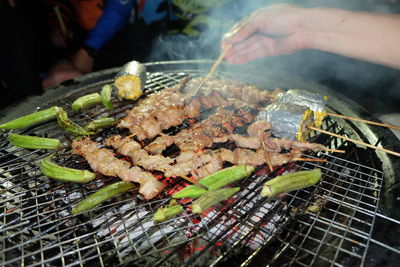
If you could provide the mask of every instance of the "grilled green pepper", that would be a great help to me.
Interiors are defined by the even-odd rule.
[[[99,93],[93,93],[91,94],[85,95],[77,99],[72,103],[71,108],[76,111],[82,109],[92,106],[96,104],[101,103],[102,99]]]
[[[26,127],[55,118],[58,112],[58,107],[55,106],[44,110],[32,113],[22,117],[13,120],[0,125],[0,128],[7,129],[18,129]]]
[[[192,212],[195,214],[199,214],[203,213],[206,209],[228,198],[241,189],[239,187],[235,187],[233,188],[225,188],[217,190],[209,191],[204,194],[199,198],[195,200],[192,204]]]
[[[172,200],[167,206],[159,208],[153,216],[153,220],[158,222],[162,222],[169,219],[183,211],[183,207],[175,202],[177,201]]]
[[[292,191],[297,190],[308,187],[315,184],[319,182],[322,176],[322,173],[320,169],[316,168],[316,169],[309,171],[299,171],[279,176],[268,181],[264,184],[261,193],[261,197],[272,197],[278,195],[278,194]]]
[[[215,190],[248,176],[254,171],[254,167],[249,165],[237,165],[235,166],[229,167],[214,173],[201,179],[199,182],[199,184],[203,185],[210,190]],[[184,188],[178,192],[171,196],[174,198],[195,198],[199,197],[208,191],[206,189],[197,185],[191,185]]]
[[[68,114],[61,108],[59,108],[59,111],[57,115],[57,120],[59,125],[65,130],[77,135],[90,135],[95,134],[95,132],[86,130],[72,121],[68,118]]]
[[[119,194],[130,190],[131,189],[137,187],[133,184],[128,182],[123,182],[121,181],[104,187],[98,191],[81,201],[72,209],[71,214],[75,214],[87,211],[98,205],[115,196]]]
[[[112,88],[113,89],[111,85],[105,85],[102,87],[101,96],[101,100],[104,107],[105,107],[109,110],[113,110],[113,107],[111,103],[112,92]]]
[[[12,133],[8,133],[8,139],[12,145],[19,147],[31,149],[55,149],[60,148],[60,141],[57,139],[47,138],[32,136],[21,135]]]
[[[87,170],[79,170],[60,166],[51,161],[52,154],[40,161],[39,165],[42,173],[52,178],[59,180],[68,182],[83,183],[87,183],[95,178],[95,173],[91,172]]]
[[[107,118],[102,118],[94,120],[88,123],[84,128],[90,131],[96,131],[100,129],[107,128],[113,126],[117,119],[105,117]]]

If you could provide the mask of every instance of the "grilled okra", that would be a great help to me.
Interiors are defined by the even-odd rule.
[[[315,184],[319,182],[322,176],[322,173],[320,169],[316,168],[316,169],[309,171],[299,171],[279,176],[268,181],[264,184],[261,193],[261,197],[272,197],[277,195],[281,193],[284,193],[308,187]]]
[[[57,139],[38,137],[34,136],[18,135],[20,134],[9,133],[8,135],[8,139],[12,145],[19,147],[31,149],[55,149],[60,148],[61,145],[59,140]]]
[[[71,214],[75,214],[87,211],[98,205],[115,196],[119,194],[130,190],[131,189],[137,187],[133,184],[128,182],[124,182],[120,181],[122,182],[117,182],[110,185],[106,186],[101,189],[80,202],[72,209]]]
[[[117,119],[105,117],[107,118],[102,118],[94,120],[88,123],[84,128],[90,131],[96,131],[100,129],[107,128],[113,126]]]
[[[68,118],[68,114],[61,108],[60,107],[57,116],[57,120],[59,125],[65,130],[77,135],[90,135],[95,134],[95,132],[86,130],[72,121]]]
[[[157,222],[162,222],[169,219],[183,211],[183,207],[175,202],[177,201],[172,200],[167,206],[159,208],[153,216],[153,220]]]
[[[201,179],[199,182],[199,184],[203,185],[210,190],[215,190],[248,176],[254,171],[254,167],[249,165],[237,165],[235,166],[229,167],[214,173]],[[190,185],[181,190],[173,195],[171,196],[174,198],[196,198],[202,195],[208,191],[206,189],[197,185]]]
[[[208,208],[228,198],[240,190],[239,186],[232,188],[225,188],[217,190],[209,191],[204,194],[199,198],[194,201],[191,207],[192,207],[192,212],[195,214],[200,214],[202,213]]]
[[[111,105],[112,89],[113,89],[111,85],[104,85],[102,88],[101,95],[101,99],[103,106],[107,108],[108,110],[112,110],[113,108],[112,103]]]
[[[96,93],[92,93],[92,94],[85,95],[77,99],[72,103],[71,108],[76,111],[82,109],[89,107],[102,102],[102,98],[101,98],[100,94]]]
[[[26,127],[33,125],[37,123],[44,122],[52,119],[56,117],[58,112],[58,107],[55,106],[44,110],[32,113],[22,117],[13,120],[0,125],[0,128],[7,129],[18,129]]]
[[[87,183],[95,178],[95,173],[91,172],[87,170],[81,170],[64,167],[58,165],[51,161],[52,155],[51,155],[41,160],[39,164],[41,172],[47,176],[55,179],[68,182],[81,183]]]

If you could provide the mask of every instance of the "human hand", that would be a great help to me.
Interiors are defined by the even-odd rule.
[[[303,9],[293,5],[283,4],[274,5],[260,9],[247,18],[236,24],[224,37],[221,45],[223,49],[227,48],[230,44],[234,46],[226,53],[225,60],[230,63],[235,64],[242,64],[252,60],[266,56],[272,56],[284,54],[289,54],[307,48],[308,44],[305,32],[302,28],[302,23]]]
[[[93,58],[87,53],[85,49],[81,48],[74,54],[70,57],[71,62],[75,67],[78,70],[83,74],[91,72],[93,68],[94,62]]]
[[[42,85],[45,89],[49,87],[60,83],[66,80],[73,79],[83,74],[78,70],[76,68],[71,62],[65,59],[62,59],[53,66],[45,77],[42,82]]]
[[[60,25],[56,24],[51,27],[49,35],[50,40],[53,45],[60,48],[62,47],[63,48],[67,47],[68,43],[69,40],[73,38],[73,32],[71,31],[67,28],[65,31],[65,32],[62,30]]]

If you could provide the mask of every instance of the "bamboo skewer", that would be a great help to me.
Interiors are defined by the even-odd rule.
[[[60,25],[61,30],[64,37],[67,36],[67,30],[64,22],[60,11],[59,6],[55,5],[57,6],[54,6],[54,10],[58,21]]]
[[[263,147],[264,153],[264,157],[267,162],[268,165],[271,172],[273,171],[273,166],[271,160],[269,156],[269,154],[266,148],[266,146],[264,140],[261,140],[262,145]]]
[[[386,149],[372,145],[368,144],[364,142],[360,141],[333,133],[317,128],[316,127],[308,126],[309,129],[329,135],[346,140],[351,142],[365,146],[371,148],[387,153],[400,157],[400,153],[396,152]]]
[[[231,49],[232,45],[230,45],[225,49],[224,49],[215,62],[212,66],[209,71],[203,79],[200,84],[197,88],[192,94],[192,97],[196,95],[203,85],[208,81],[211,76],[215,71],[218,66],[222,61],[228,51]]]
[[[316,162],[327,162],[327,159],[310,158],[309,158],[294,158],[293,161],[301,161]]]
[[[357,118],[353,117],[346,116],[333,113],[326,113],[326,115],[330,115],[329,116],[341,118],[349,120],[357,121],[361,122],[378,126],[390,128],[397,129],[395,130],[400,130],[400,127],[398,126],[390,125],[388,124],[371,121]]]
[[[345,150],[341,150],[335,149],[324,148],[323,150],[322,148],[322,151],[331,152],[342,153],[346,153],[346,151]]]

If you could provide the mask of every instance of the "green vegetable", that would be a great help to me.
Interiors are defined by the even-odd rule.
[[[173,205],[172,205],[161,208],[159,208],[153,216],[153,220],[158,222],[162,222],[169,219],[183,211],[183,207],[181,205],[177,204]]]
[[[116,121],[116,119],[112,118],[104,117],[106,118],[102,118],[89,122],[85,128],[86,129],[90,131],[96,131],[100,129],[107,128],[113,126]]]
[[[203,185],[210,190],[215,190],[248,176],[254,171],[254,167],[249,165],[237,165],[235,166],[229,167],[214,173],[201,179],[199,182],[199,184]],[[197,185],[191,185],[184,188],[178,192],[171,196],[174,198],[196,198],[202,195],[208,191],[206,189]]]
[[[57,115],[58,124],[65,130],[77,135],[91,135],[96,133],[94,132],[85,130],[85,129],[71,121],[68,117],[68,114],[61,108],[59,108],[59,111]]]
[[[7,129],[18,129],[30,126],[34,124],[50,120],[51,119],[55,118],[58,112],[58,107],[55,106],[48,109],[32,113],[22,117],[13,120],[0,125],[0,128]]]
[[[52,178],[59,180],[68,182],[83,183],[87,183],[95,178],[95,174],[87,170],[79,170],[60,166],[52,162],[51,159],[52,155],[51,155],[41,160],[39,164],[42,173]]]
[[[47,138],[31,136],[22,135],[11,133],[8,134],[8,139],[11,143],[13,145],[19,147],[31,149],[56,149],[60,147],[60,141],[56,139]]]
[[[308,187],[315,184],[319,182],[322,176],[321,170],[319,168],[309,171],[299,171],[284,175],[279,176],[268,181],[264,184],[261,193],[261,197],[272,197],[278,195],[278,194],[292,191],[297,190]]]
[[[75,214],[87,211],[98,205],[115,196],[119,194],[130,190],[131,189],[137,187],[133,184],[128,182],[123,182],[121,181],[104,187],[98,191],[81,201],[72,209],[71,214]]]
[[[195,214],[200,214],[202,213],[208,208],[228,198],[240,190],[239,186],[234,188],[225,188],[204,193],[201,197],[195,200],[192,204],[192,212]]]
[[[80,97],[73,102],[71,106],[73,110],[77,111],[78,110],[86,108],[99,103],[102,101],[101,95],[97,93],[93,93],[91,94],[90,94]]]
[[[111,85],[105,85],[102,87],[101,96],[101,100],[103,105],[109,110],[113,110],[113,107],[111,103],[112,91],[113,89]]]

